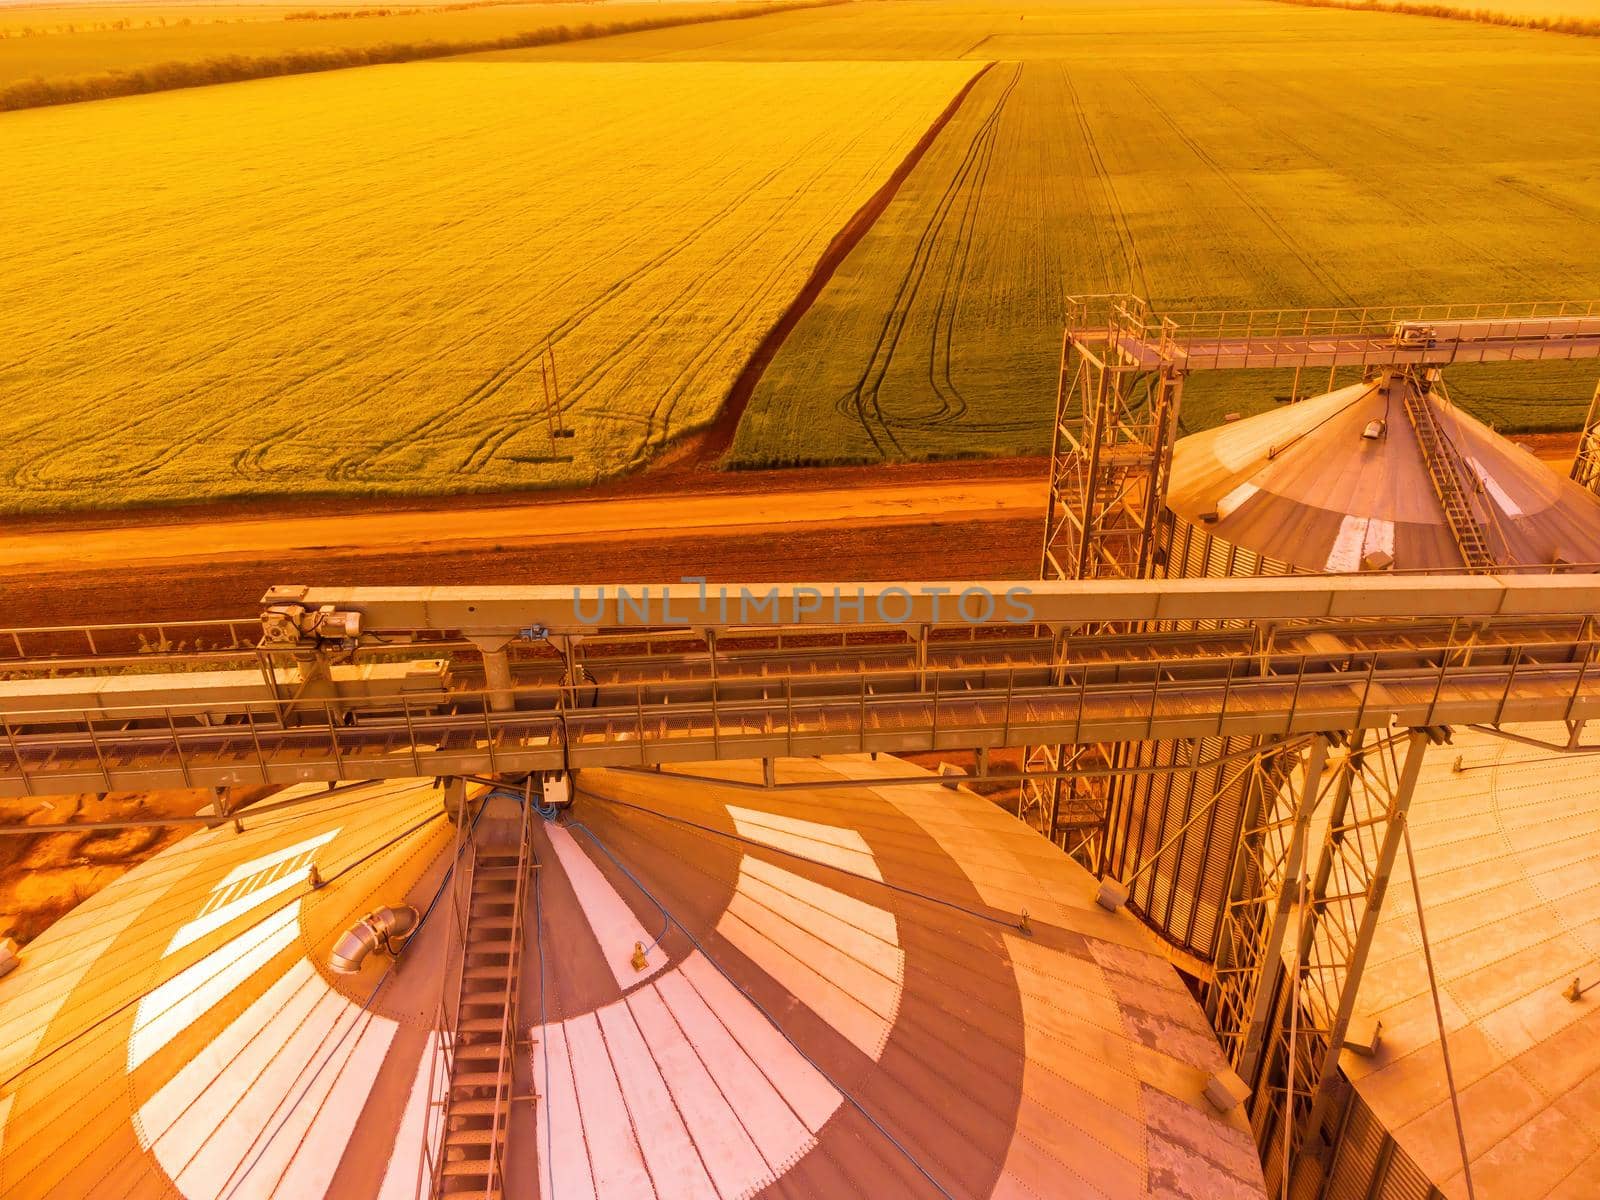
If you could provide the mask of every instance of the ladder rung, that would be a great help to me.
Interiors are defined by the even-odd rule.
[[[499,1060],[501,1056],[501,1044],[497,1041],[490,1043],[479,1043],[456,1047],[453,1054],[456,1059],[472,1059],[477,1060],[488,1059]]]
[[[491,1116],[498,1112],[503,1111],[505,1107],[493,1100],[469,1099],[452,1101],[449,1107],[450,1115],[475,1116]]]
[[[486,1159],[473,1159],[446,1163],[442,1169],[441,1174],[451,1177],[468,1176],[476,1176],[486,1178],[490,1177],[490,1161]]]
[[[451,1088],[510,1086],[511,1075],[509,1071],[503,1073],[497,1072],[469,1071],[453,1077],[451,1081]]]
[[[447,1149],[453,1146],[478,1146],[493,1145],[504,1136],[504,1128],[498,1131],[492,1129],[472,1129],[454,1130],[447,1133],[443,1142]]]

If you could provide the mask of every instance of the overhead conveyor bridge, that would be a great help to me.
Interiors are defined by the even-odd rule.
[[[954,751],[1250,733],[1274,736],[1384,728],[1563,720],[1576,728],[1600,711],[1595,579],[1592,575],[1246,579],[1242,580],[740,585],[579,588],[273,589],[261,621],[189,625],[179,640],[139,626],[4,631],[0,696],[0,796],[183,787],[228,787],[434,775],[508,775],[579,768],[866,752]],[[337,685],[352,661],[418,684],[368,693]],[[94,701],[49,706],[69,678],[93,680]],[[962,620],[960,596],[971,613],[993,605],[1013,619]],[[260,689],[243,695],[238,671],[259,664]],[[207,693],[215,679],[226,678],[226,705]],[[269,631],[259,644],[243,635],[249,627]],[[126,700],[107,701],[125,683]]]
[[[1221,369],[1379,367],[1440,368],[1457,364],[1575,360],[1600,357],[1600,302],[1394,306],[1279,310],[1225,310],[1154,315],[1135,297],[1100,297],[1103,308],[1075,310],[1067,336],[1104,346],[1114,357],[1143,370],[1171,367],[1184,371]]]

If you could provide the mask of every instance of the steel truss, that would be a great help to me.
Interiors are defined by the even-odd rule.
[[[1071,297],[1059,371],[1040,579],[1061,580],[1150,577],[1155,564],[1159,525],[1164,507],[1183,378],[1174,358],[1153,369],[1141,366],[1125,351],[1135,340],[1141,345],[1154,324],[1163,336],[1170,329],[1153,321],[1146,303],[1131,296]],[[1125,748],[1112,745],[1041,745],[1028,748],[1017,813],[1089,865],[1100,858],[1110,796],[1109,781],[1091,778],[1063,778],[1063,772],[1084,766],[1106,769],[1125,765]]]
[[[1573,480],[1596,495],[1600,495],[1600,383],[1596,389],[1591,401],[1570,473]]]
[[[1207,1012],[1233,1067],[1251,1089],[1250,1118],[1267,1171],[1269,1192],[1276,1193],[1286,1177],[1294,1194],[1318,1181],[1326,1167],[1324,1135],[1338,1083],[1338,1063],[1426,747],[1446,734],[1438,728],[1386,733],[1355,730],[1348,735],[1320,734],[1290,771],[1280,771],[1262,760],[1247,794],[1245,824],[1236,852],[1214,977],[1206,998]]]
[[[1143,301],[1130,296],[1069,298],[1069,323],[1064,335],[1052,445],[1047,514],[1040,569],[1042,579],[1148,578],[1155,554],[1157,524],[1163,507],[1185,371],[1170,339],[1174,327],[1154,319]],[[1131,347],[1148,345],[1152,331],[1161,359],[1154,367],[1142,363]]]

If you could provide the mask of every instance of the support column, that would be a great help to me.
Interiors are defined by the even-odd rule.
[[[1600,495],[1600,383],[1596,389],[1591,401],[1570,473],[1572,479],[1591,492]]]
[[[1419,729],[1384,735],[1352,733],[1346,751],[1338,754],[1327,736],[1316,738],[1303,771],[1273,796],[1251,797],[1252,812],[1239,846],[1214,984],[1207,998],[1207,1011],[1236,1070],[1252,1088],[1251,1118],[1273,1190],[1287,1178],[1300,1189],[1303,1173],[1320,1173],[1319,1131],[1332,1117],[1339,1062],[1425,752],[1429,743],[1444,740],[1446,730]]]
[[[506,636],[490,637],[473,637],[469,639],[481,652],[485,675],[485,684],[490,709],[497,712],[511,711],[515,706],[513,690],[514,686],[506,647],[512,638]]]

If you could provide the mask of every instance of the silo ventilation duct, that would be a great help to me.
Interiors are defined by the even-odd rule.
[[[342,935],[330,954],[329,967],[335,973],[347,975],[357,974],[367,957],[375,950],[380,950],[392,957],[397,955],[420,922],[416,908],[404,906],[379,908],[363,918]]]

